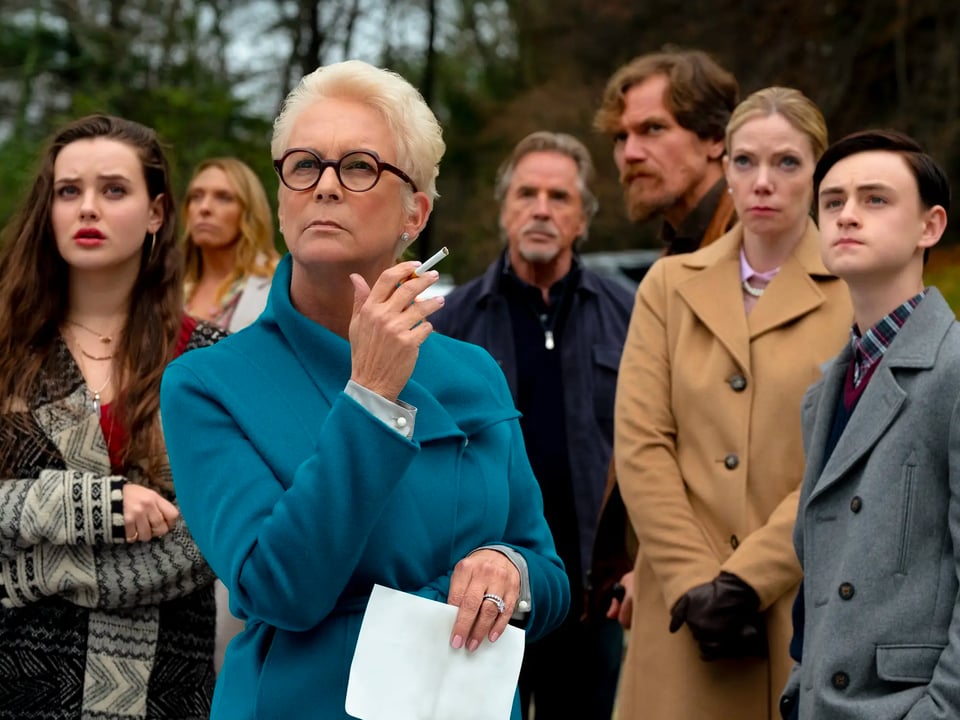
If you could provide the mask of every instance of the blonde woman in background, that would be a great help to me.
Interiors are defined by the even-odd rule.
[[[186,308],[193,316],[210,321],[231,333],[250,325],[264,308],[279,255],[275,249],[271,209],[261,182],[248,166],[236,158],[222,157],[205,160],[197,167],[189,184],[183,208],[185,228],[185,284]]]
[[[186,309],[192,316],[212,322],[224,330],[235,332],[247,326],[257,318],[265,306],[279,255],[274,246],[272,212],[263,187],[256,175],[246,164],[234,158],[220,157],[201,161],[191,178],[183,207],[185,230],[185,287]],[[243,628],[243,623],[230,613],[228,592],[218,580],[215,587],[217,603],[217,629],[214,667],[219,672],[227,643]]]
[[[797,90],[774,87],[756,92],[736,107],[726,128],[724,168],[739,223],[711,245],[693,253],[659,259],[640,285],[620,368],[615,415],[616,468],[623,499],[638,537],[631,638],[620,684],[619,720],[695,718],[702,720],[769,720],[778,716],[777,702],[790,668],[791,606],[802,575],[791,539],[804,463],[800,427],[800,403],[804,392],[820,375],[820,365],[846,342],[853,314],[847,288],[824,267],[819,252],[818,230],[810,216],[814,165],[827,146],[826,125],[817,106]]]

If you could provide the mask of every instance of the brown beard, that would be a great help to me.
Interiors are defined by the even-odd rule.
[[[661,198],[659,202],[642,202],[632,199],[629,185],[623,187],[624,202],[626,211],[628,218],[631,222],[643,222],[661,213],[672,205],[674,200],[668,197]]]

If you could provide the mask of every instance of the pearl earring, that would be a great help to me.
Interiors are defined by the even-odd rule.
[[[400,239],[401,243],[405,246],[409,243],[410,239],[410,235],[406,232],[403,232],[400,237]]]

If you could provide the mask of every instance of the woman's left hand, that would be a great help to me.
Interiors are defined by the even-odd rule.
[[[520,573],[514,564],[501,552],[491,549],[482,549],[472,553],[457,563],[452,574],[447,603],[459,607],[451,638],[451,646],[457,650],[465,645],[468,651],[475,651],[485,636],[493,643],[502,634],[512,615],[519,597],[520,587]]]

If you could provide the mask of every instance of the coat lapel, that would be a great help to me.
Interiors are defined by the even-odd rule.
[[[739,250],[742,239],[742,229],[738,224],[734,229],[709,246],[685,257],[684,265],[702,270],[678,285],[677,292],[691,310],[732,356],[741,368],[749,369],[749,337],[745,312],[729,311],[743,303],[740,285]]]
[[[750,342],[761,335],[791,322],[818,309],[827,299],[818,285],[818,278],[840,283],[825,269],[819,254],[819,235],[815,224],[809,218],[803,238],[749,314],[729,311],[743,304],[740,282],[740,249],[743,238],[742,226],[738,225],[714,244],[688,256],[683,264],[702,270],[678,286],[678,292],[694,313],[728,351],[742,368],[749,368]]]
[[[834,360],[828,363],[824,370],[822,380],[813,386],[812,390],[806,397],[802,410],[803,422],[806,433],[806,454],[805,463],[808,468],[815,468],[818,475],[824,464],[823,455],[832,426],[835,412],[836,400],[841,393],[848,365],[852,357],[852,348],[848,343]]]
[[[836,483],[862,458],[867,454],[887,431],[899,413],[906,398],[906,392],[899,386],[889,366],[880,365],[875,372],[823,470],[811,495],[811,501]],[[834,396],[824,395],[826,402],[836,404],[840,399],[842,380]],[[828,423],[832,423],[833,412],[824,414],[829,416]]]
[[[827,300],[818,285],[816,277],[832,277],[823,265],[819,252],[819,233],[812,220],[808,220],[804,235],[794,252],[783,265],[749,315],[747,320],[750,340],[769,331],[789,323],[817,309]]]
[[[897,380],[897,371],[901,369],[928,370],[934,366],[938,349],[944,336],[955,321],[954,314],[936,288],[931,288],[924,299],[900,331],[876,370],[822,472],[811,495],[811,501],[841,480],[854,465],[867,455],[893,424],[905,403],[907,394]],[[846,365],[832,368],[831,377],[839,375],[841,382],[831,382],[832,391],[828,393],[826,385],[818,417],[826,420],[817,424],[825,425],[827,433],[834,413],[826,411],[831,403],[839,402]],[[822,426],[818,434],[817,447],[823,448],[825,438]]]

